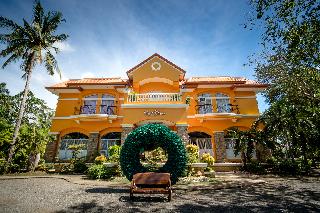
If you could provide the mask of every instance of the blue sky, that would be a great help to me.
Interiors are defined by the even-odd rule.
[[[87,77],[126,77],[125,72],[146,58],[156,52],[173,62],[187,71],[187,77],[196,76],[244,76],[254,80],[253,67],[242,65],[248,62],[248,56],[257,53],[260,47],[259,42],[261,32],[256,29],[252,31],[242,28],[250,9],[247,0],[213,0],[209,1],[201,0],[116,0],[41,0],[46,10],[57,10],[62,12],[66,21],[60,27],[58,32],[64,32],[70,36],[67,42],[58,45],[63,50],[57,57],[62,73],[62,80]],[[32,77],[31,89],[39,97],[45,100],[51,108],[55,108],[58,97],[46,91],[44,87],[61,81],[58,76],[48,76],[43,67],[38,66]],[[0,14],[21,24],[22,18],[30,20],[32,15],[33,0],[0,0]],[[22,73],[18,64],[13,64],[0,71],[1,81],[6,82],[8,87],[13,94],[23,90],[24,82],[20,77]],[[258,99],[260,111],[264,111],[267,106],[260,95]],[[1,64],[5,61],[0,59]]]

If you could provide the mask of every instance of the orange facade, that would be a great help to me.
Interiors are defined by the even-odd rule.
[[[178,133],[186,143],[193,143],[199,145],[201,152],[208,152],[214,156],[218,162],[232,160],[227,154],[228,148],[223,137],[223,131],[229,127],[235,126],[245,129],[249,128],[259,115],[256,93],[262,90],[267,86],[241,77],[196,77],[186,78],[184,70],[158,54],[154,54],[127,72],[128,79],[114,78],[96,78],[74,79],[51,86],[46,88],[59,97],[55,115],[52,122],[51,133],[57,136],[57,140],[47,147],[47,159],[54,159],[62,149],[61,144],[66,135],[77,132],[87,136],[87,149],[86,154],[89,158],[97,154],[104,146],[101,142],[117,138],[122,144],[128,133],[136,127],[148,123],[162,123]],[[116,136],[111,137],[112,133]]]

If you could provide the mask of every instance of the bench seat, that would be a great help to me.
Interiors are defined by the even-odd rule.
[[[130,194],[130,200],[131,198],[132,200],[134,192],[136,194],[168,194],[168,200],[171,201],[172,191],[171,187],[170,174],[168,173],[162,173],[148,172],[146,173],[138,173],[134,175],[131,183]]]

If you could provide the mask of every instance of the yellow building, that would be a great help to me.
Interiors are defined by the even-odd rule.
[[[56,159],[67,160],[70,156],[69,144],[85,144],[85,148],[81,151],[81,155],[91,160],[99,153],[107,155],[108,146],[118,143],[123,143],[128,133],[138,126],[149,123],[161,123],[176,131],[185,143],[192,143],[199,146],[200,154],[205,152],[209,153],[219,162],[235,161],[239,157],[233,155],[232,144],[227,142],[224,137],[224,129],[234,126],[244,129],[248,129],[259,115],[256,93],[266,88],[266,86],[242,77],[197,77],[185,78],[185,71],[181,68],[158,54],[154,54],[127,72],[128,79],[114,78],[95,78],[73,79],[45,88],[58,96],[57,106],[50,133],[56,135],[56,141],[47,145],[46,158],[50,162]]]

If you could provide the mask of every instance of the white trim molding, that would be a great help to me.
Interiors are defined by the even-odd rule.
[[[238,97],[233,97],[236,99],[256,99],[256,96],[236,96]]]
[[[49,132],[50,135],[56,135],[60,134],[60,132]]]
[[[234,91],[253,91],[257,93],[258,92],[264,91],[266,88],[262,88],[254,87],[255,88],[249,87],[236,87],[235,86]]]
[[[62,101],[69,100],[70,101],[79,100],[79,98],[59,98],[58,101]]]
[[[175,126],[184,127],[188,127],[190,125],[186,123],[176,123]]]
[[[75,115],[60,117],[54,117],[51,119],[56,120],[60,120],[77,119],[96,119],[105,118],[112,119],[123,118],[123,116],[114,115],[102,114],[81,114],[79,115]]]
[[[213,85],[209,84],[207,85],[198,85],[197,89],[198,88],[230,88],[234,85],[230,84],[219,84]]]
[[[181,93],[192,92],[195,90],[193,89],[180,89],[180,91]]]
[[[187,104],[121,104],[121,108],[187,108],[190,106]]]
[[[200,114],[188,115],[187,118],[190,119],[196,118],[201,119],[205,118],[207,121],[209,117],[213,118],[209,120],[211,120],[215,119],[216,120],[221,119],[219,120],[227,119],[231,119],[248,118],[255,118],[261,116],[258,114],[244,114],[226,113],[207,113],[205,114]],[[214,117],[219,117],[221,116],[227,116],[224,118],[216,118]]]
[[[151,78],[148,78],[140,81],[139,84],[141,86],[148,83],[159,82],[168,84],[173,85],[173,81],[169,79],[165,78],[155,77]]]
[[[70,119],[70,116],[65,116],[63,117],[54,117],[51,119],[56,120],[61,120]]]
[[[120,124],[120,126],[124,128],[129,127],[134,127],[134,125],[132,124]]]

